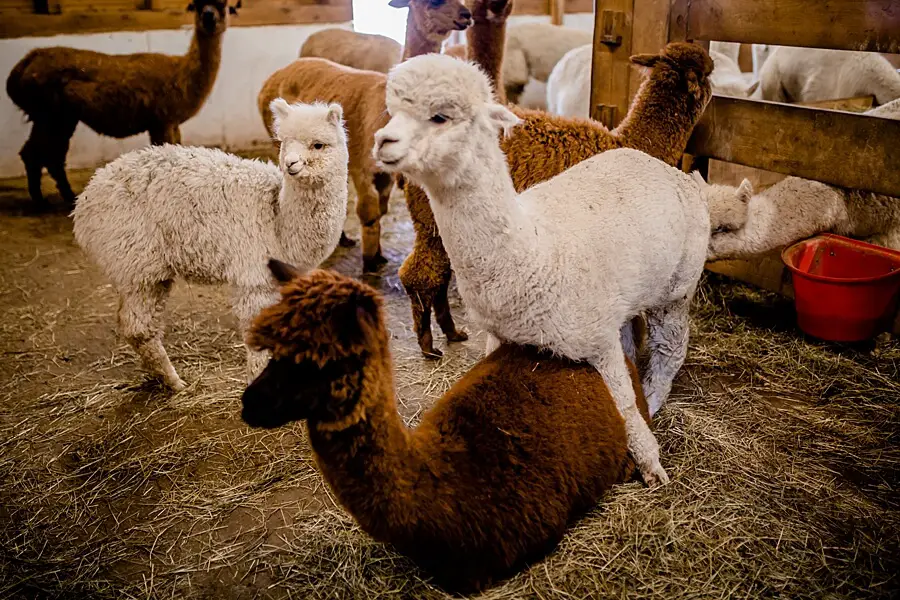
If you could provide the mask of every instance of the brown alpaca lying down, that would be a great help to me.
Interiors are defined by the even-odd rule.
[[[266,369],[244,392],[242,418],[250,425],[270,428],[307,419],[310,442],[322,474],[335,495],[365,531],[380,541],[390,543],[434,575],[441,585],[455,589],[481,588],[553,550],[574,518],[594,506],[608,488],[633,476],[634,464],[627,453],[624,424],[602,379],[591,366],[550,357],[533,348],[504,345],[478,363],[427,412],[416,429],[407,429],[397,412],[391,360],[380,295],[368,285],[321,269],[303,277],[282,262],[270,261],[270,270],[283,285],[281,302],[262,311],[249,333],[248,344],[272,351],[273,357]],[[632,377],[642,415],[649,421],[638,375],[632,365]]]

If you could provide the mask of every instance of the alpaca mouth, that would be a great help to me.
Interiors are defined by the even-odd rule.
[[[454,21],[454,26],[455,30],[460,31],[462,31],[466,29],[470,26],[471,22],[470,20],[465,20],[467,21]]]

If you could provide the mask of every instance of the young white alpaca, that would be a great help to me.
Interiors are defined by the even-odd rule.
[[[388,124],[376,134],[375,156],[386,169],[402,173],[427,192],[446,249],[457,275],[458,287],[472,318],[498,340],[544,347],[569,358],[589,361],[604,377],[626,421],[630,448],[648,484],[666,483],[668,477],[659,462],[658,444],[637,410],[619,332],[625,322],[642,310],[647,312],[650,358],[643,384],[652,413],[659,409],[671,388],[672,380],[685,359],[688,336],[688,306],[703,268],[709,235],[709,216],[698,185],[690,177],[652,157],[631,149],[610,150],[584,161],[548,181],[516,194],[497,132],[515,127],[520,120],[506,108],[494,102],[488,78],[475,66],[443,55],[428,55],[409,60],[390,71],[387,89]]]
[[[752,97],[766,100],[784,102],[810,102],[867,95],[873,95],[879,105],[900,97],[900,74],[884,57],[876,53],[843,51],[824,49],[785,47],[775,47],[760,71],[760,82]]]
[[[738,188],[722,185],[702,186],[708,200],[710,213],[715,229],[709,243],[708,260],[748,257],[767,252],[821,232],[832,232],[842,235],[860,238],[883,246],[900,249],[900,199],[884,195],[839,188],[815,181],[793,177],[789,177],[755,196],[751,183],[746,178]]]
[[[346,213],[348,151],[340,104],[290,105],[281,98],[272,102],[276,134],[281,143],[279,165],[240,158],[215,149],[169,145],[152,147],[125,154],[97,171],[79,198],[73,214],[76,241],[113,282],[120,296],[119,321],[121,332],[150,369],[176,391],[185,387],[165,352],[159,319],[175,276],[202,283],[227,283],[233,287],[233,307],[243,333],[258,312],[279,298],[267,267],[268,257],[282,257],[308,269],[318,266],[336,248]],[[266,365],[267,355],[247,348],[248,378],[252,380]]]

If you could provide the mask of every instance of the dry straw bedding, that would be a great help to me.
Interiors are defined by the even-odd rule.
[[[0,353],[0,486],[0,597],[131,598],[444,598],[408,561],[369,539],[334,502],[315,469],[301,426],[267,432],[251,431],[238,420],[244,356],[223,291],[179,285],[171,303],[167,348],[191,386],[174,397],[142,377],[132,352],[114,334],[115,296],[72,244],[69,222],[63,214],[36,220],[7,211],[0,215]],[[514,578],[484,593],[481,598],[760,598],[891,597],[900,589],[900,444],[900,343],[894,339],[877,347],[838,347],[804,340],[793,327],[789,303],[713,275],[704,281],[693,310],[693,335],[688,360],[657,428],[672,485],[651,491],[636,483],[619,486],[590,514],[575,525],[555,553]],[[386,227],[389,267],[385,277],[369,279],[387,295],[402,412],[411,422],[478,358],[483,336],[451,349],[440,363],[422,360],[410,329],[407,299],[397,283],[396,269],[413,237],[400,202],[395,201]],[[337,255],[333,266],[351,275],[359,269],[359,249]]]

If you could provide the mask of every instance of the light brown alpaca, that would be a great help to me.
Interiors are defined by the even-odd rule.
[[[180,143],[180,125],[198,113],[212,89],[220,64],[223,35],[227,27],[228,13],[235,13],[235,6],[229,9],[223,0],[197,0],[187,8],[195,12],[194,33],[188,52],[183,56],[172,56],[155,53],[115,55],[63,47],[38,48],[31,51],[14,67],[7,80],[7,93],[16,105],[24,111],[32,122],[32,130],[20,153],[26,169],[30,196],[37,209],[47,207],[40,186],[42,169],[46,166],[65,202],[74,204],[75,196],[66,177],[65,164],[70,140],[79,121],[100,134],[121,139],[148,131],[151,144]]]
[[[357,212],[362,230],[363,271],[370,272],[378,270],[386,261],[382,254],[380,245],[381,233],[380,220],[387,211],[388,202],[393,185],[393,178],[377,168],[371,155],[375,132],[387,122],[385,99],[386,76],[382,73],[358,70],[318,58],[302,58],[273,74],[265,83],[258,96],[259,111],[267,128],[271,133],[271,114],[267,107],[274,98],[282,97],[291,102],[334,102],[342,105],[348,130],[350,158],[349,171],[357,193]],[[391,0],[390,5],[397,8],[409,7],[404,58],[440,51],[441,45],[453,30],[462,30],[469,26],[471,15],[461,0]]]
[[[616,130],[611,131],[595,121],[555,116],[542,112],[510,107],[524,122],[501,142],[516,190],[521,191],[550,178],[592,156],[610,149],[624,147],[634,148],[672,165],[680,160],[692,130],[711,96],[709,77],[713,64],[705,50],[693,44],[671,43],[660,55],[640,55],[632,57],[632,62],[649,68],[649,73],[639,89],[628,114]],[[430,319],[432,308],[439,325],[449,341],[466,340],[466,332],[457,329],[450,312],[447,293],[452,273],[451,264],[442,243],[426,194],[418,187],[407,184],[405,190],[407,204],[416,232],[415,246],[399,270],[400,280],[410,297],[414,328],[423,354],[427,357],[438,357],[442,354],[434,348]],[[496,91],[504,88],[499,84],[503,58],[506,19],[513,0],[474,0],[473,15],[489,14],[485,19],[475,15],[475,23],[468,33],[469,57],[491,76]]]
[[[397,412],[387,330],[379,294],[367,285],[334,273],[319,270],[302,277],[283,262],[269,261],[274,276],[283,283],[281,301],[259,314],[248,337],[250,343],[273,352],[273,360],[244,393],[242,418],[251,426],[274,427],[305,419],[317,465],[333,493],[366,532],[413,558],[444,586],[458,590],[481,588],[548,553],[559,542],[571,521],[594,506],[608,488],[632,477],[635,467],[627,452],[624,424],[602,378],[591,366],[545,355],[535,348],[504,345],[474,366],[425,414],[416,429],[407,429]],[[642,416],[650,423],[636,371],[630,368]]]
[[[347,66],[363,70],[369,70],[386,73],[402,59],[403,48],[399,43],[389,37],[375,34],[368,34],[337,28],[330,28],[312,34],[306,39],[299,52],[299,58],[312,57],[323,58]]]

